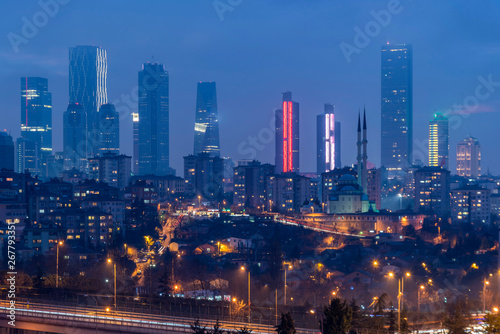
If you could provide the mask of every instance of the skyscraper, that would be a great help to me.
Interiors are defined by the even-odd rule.
[[[87,130],[86,123],[87,119],[85,110],[81,104],[69,104],[66,111],[63,114],[63,145],[64,167],[65,170],[75,168],[81,171],[85,171],[87,164]]]
[[[40,174],[42,169],[42,163],[46,157],[52,154],[52,112],[51,93],[48,92],[48,79],[37,77],[21,77],[21,133],[23,148],[29,147],[31,149],[18,151],[21,155],[31,151],[33,156],[25,159],[22,155],[18,157],[23,160],[23,167],[33,174]]]
[[[106,50],[96,46],[77,46],[69,48],[69,104],[77,103],[83,107],[87,118],[86,123],[87,150],[86,157],[91,157],[99,153],[99,123],[98,112],[101,105],[107,103],[107,55]]]
[[[207,153],[212,156],[220,156],[219,132],[217,102],[216,89],[216,82],[199,82],[197,86],[196,115],[195,127],[194,148],[193,154],[197,155],[201,153]]]
[[[133,112],[135,113],[132,113],[133,125],[133,150],[132,167],[132,171],[135,175],[139,174],[139,115],[137,112]]]
[[[99,112],[99,126],[100,138],[99,154],[101,155],[104,153],[110,153],[108,152],[119,154],[119,115],[116,110],[114,105],[109,103],[101,105]]]
[[[413,119],[412,78],[412,49],[411,45],[399,44],[387,44],[382,47],[381,67],[381,164],[390,172],[400,171],[406,167],[412,165],[413,135],[412,123]]]
[[[335,122],[334,106],[330,104],[324,104],[324,113],[317,116],[317,170],[318,176],[325,172],[341,167],[341,157],[340,152],[341,148],[340,137],[340,122]]]
[[[3,169],[14,170],[14,145],[12,137],[7,133],[2,131],[0,134],[0,171]]]
[[[481,171],[480,160],[481,162],[480,143],[476,138],[469,136],[457,145],[457,167],[456,167],[458,175],[472,178],[476,178],[481,175]]]
[[[434,167],[440,166],[448,170],[449,152],[449,129],[448,118],[444,115],[439,113],[435,113],[433,118],[429,124],[429,166]]]
[[[292,92],[286,92],[282,94],[282,109],[276,110],[276,115],[275,122],[276,130],[275,134],[276,138],[276,143],[275,158],[276,170],[278,173],[287,172],[299,172],[299,103],[292,101]]]
[[[146,175],[146,174],[165,175],[170,174],[169,161],[169,75],[164,69],[164,65],[157,63],[145,63],[142,70],[139,71],[138,78],[139,89],[138,94],[138,112],[139,124],[138,128],[139,164],[139,174]]]

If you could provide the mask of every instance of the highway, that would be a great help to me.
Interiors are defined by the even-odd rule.
[[[59,331],[61,333],[72,333],[71,328],[99,330],[109,333],[118,332],[124,333],[128,332],[133,333],[192,333],[191,325],[196,319],[176,317],[161,316],[139,313],[106,311],[99,308],[91,308],[75,307],[30,303],[29,307],[24,303],[16,303],[16,321],[21,321],[36,324],[56,325],[68,329]],[[264,333],[275,333],[275,328],[271,326],[250,323],[232,322],[220,322],[219,325],[224,331],[235,332],[246,326],[255,334]],[[0,306],[4,315],[1,320],[6,319],[6,315],[10,310],[6,301],[1,301]],[[216,321],[200,319],[200,325],[205,326],[209,329],[213,327]],[[319,331],[304,329],[297,329],[297,333],[311,334],[319,333]]]

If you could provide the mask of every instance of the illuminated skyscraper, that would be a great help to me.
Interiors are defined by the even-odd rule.
[[[276,143],[275,158],[276,170],[278,173],[287,172],[299,172],[299,103],[292,101],[292,92],[286,92],[282,94],[282,109],[276,110],[276,115],[275,122],[276,130],[275,134],[276,138]]]
[[[51,93],[48,92],[48,80],[44,78],[34,77],[21,77],[21,133],[22,141],[21,150],[18,149],[18,158],[24,162],[21,163],[23,170],[27,169],[30,173],[40,175],[43,167],[42,163],[46,157],[52,154],[52,112]],[[25,157],[25,154],[33,155]]]
[[[317,116],[317,172],[319,176],[322,173],[327,172],[336,168],[341,168],[341,156],[340,152],[341,148],[340,135],[340,122],[335,122],[334,106],[330,104],[325,104],[324,109],[324,113]]]
[[[63,142],[64,170],[75,168],[81,171],[85,171],[87,164],[87,143],[86,121],[87,119],[85,110],[81,104],[69,104],[66,111],[63,114]]]
[[[197,86],[196,116],[194,144],[194,155],[197,155],[201,153],[207,153],[211,156],[220,157],[219,131],[218,118],[216,88],[216,82],[199,82]]]
[[[478,178],[481,174],[481,168],[480,164],[481,160],[480,144],[476,138],[469,136],[457,145],[457,175],[462,176],[473,178]]]
[[[133,123],[133,151],[132,166],[132,170],[135,175],[139,174],[139,114],[137,113],[132,113]]]
[[[91,157],[99,153],[99,121],[98,112],[101,105],[107,103],[107,55],[106,50],[96,46],[78,46],[69,48],[69,104],[77,103],[83,107],[87,118],[86,123],[87,148],[86,157]]]
[[[413,117],[412,113],[413,109],[412,94],[412,49],[410,45],[400,44],[387,44],[382,47],[381,78],[381,163],[389,172],[394,171],[400,171],[412,164],[413,132],[412,127]]]
[[[444,115],[439,113],[435,113],[433,118],[429,124],[429,166],[433,167],[437,167],[439,166],[448,169],[449,153],[449,133],[448,118]]]
[[[139,174],[167,175],[171,173],[169,166],[169,74],[164,69],[164,65],[157,63],[145,63],[138,76],[139,91],[138,94],[138,110],[139,124],[138,128],[139,164]]]
[[[100,106],[99,115],[99,121],[100,141],[99,154],[101,155],[104,153],[119,153],[119,115],[115,108],[113,104],[104,104]]]

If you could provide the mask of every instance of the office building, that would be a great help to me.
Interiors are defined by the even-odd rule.
[[[282,94],[282,109],[276,110],[275,117],[275,124],[276,130],[275,134],[276,138],[275,163],[277,173],[288,172],[299,173],[299,103],[292,101],[292,92],[286,92]]]
[[[107,103],[107,54],[105,50],[97,46],[77,46],[69,48],[69,103],[82,105],[86,116],[86,138],[87,142],[86,149],[85,160],[98,154],[99,148],[99,119],[98,114],[100,106]]]
[[[387,44],[382,47],[381,68],[381,165],[386,167],[390,174],[397,173],[412,164],[413,134],[413,124],[412,67],[412,46],[403,44]]]
[[[169,166],[169,74],[164,69],[164,65],[157,63],[145,63],[138,76],[139,91],[138,94],[138,116],[139,124],[138,128],[139,166],[139,174],[144,175],[148,174],[161,175],[166,175],[171,173]]]
[[[85,171],[87,167],[87,128],[86,124],[87,120],[85,110],[81,104],[69,104],[63,115],[63,145],[64,167],[65,171],[74,168],[80,171]]]
[[[449,127],[448,120],[447,116],[439,113],[435,113],[433,117],[429,124],[429,166],[433,167],[437,167],[439,166],[449,170]]]
[[[481,160],[480,143],[476,138],[469,136],[457,145],[456,156],[456,169],[457,175],[472,178],[478,178],[481,174]]]
[[[199,82],[197,86],[196,115],[195,126],[194,149],[193,154],[197,155],[201,153],[206,153],[212,156],[220,156],[219,130],[218,117],[216,86],[216,82]]]
[[[341,135],[340,137],[341,129],[340,122],[335,121],[334,106],[330,104],[324,104],[324,113],[317,116],[317,174],[321,176],[321,173],[327,172],[336,168],[341,168]]]
[[[132,170],[135,175],[139,174],[139,114],[137,113],[132,113],[133,127],[133,155],[132,166]]]
[[[119,154],[119,115],[115,108],[114,104],[102,104],[99,110],[99,131],[100,135],[99,146],[99,154],[101,155],[105,153],[114,153]]]
[[[447,217],[450,213],[450,172],[440,167],[424,167],[414,171],[415,201],[414,205],[415,211],[443,217]]]
[[[48,81],[46,78],[34,77],[21,77],[21,137],[26,148],[28,145],[34,149],[33,156],[24,157],[20,155],[19,159],[23,161],[24,165],[24,169],[35,175],[42,175],[43,163],[45,157],[52,154],[52,97],[50,92],[48,92]],[[33,150],[29,149],[24,152],[30,155]],[[23,154],[22,149],[19,153]]]
[[[14,171],[14,159],[15,155],[14,144],[12,137],[7,133],[2,131],[0,134],[0,171],[3,169]]]
[[[16,140],[16,159],[17,163],[16,167],[16,171],[20,173],[28,172],[32,175],[39,175],[39,173],[42,168],[42,164],[40,159],[39,148],[38,143],[29,140],[21,137]]]

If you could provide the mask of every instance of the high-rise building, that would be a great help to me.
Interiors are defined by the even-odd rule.
[[[87,142],[85,159],[92,157],[98,154],[99,146],[99,121],[98,112],[101,105],[107,103],[107,54],[105,50],[97,46],[77,46],[69,48],[69,103],[73,104],[77,103],[83,106],[86,117],[86,136]]]
[[[223,159],[216,156],[212,156],[208,153],[202,153],[198,155],[190,155],[184,157],[184,178],[186,183],[185,192],[200,199],[212,201],[221,199],[223,195],[223,188],[224,166]]]
[[[330,104],[324,104],[324,113],[317,116],[317,170],[318,176],[325,172],[341,167],[341,163],[340,122],[335,121],[334,106]]]
[[[0,134],[0,171],[3,169],[10,170],[14,171],[14,160],[15,154],[14,145],[12,137],[7,133],[2,131]]]
[[[104,182],[113,187],[123,190],[128,186],[131,176],[131,157],[124,155],[118,155],[115,153],[107,152],[97,157],[89,158],[89,174],[90,178],[100,182]]]
[[[427,213],[445,217],[449,215],[450,211],[450,171],[437,167],[424,167],[414,171],[415,197],[415,211]]]
[[[269,208],[269,203],[266,203],[266,199],[267,177],[271,175],[275,174],[275,166],[268,164],[262,164],[256,160],[241,166],[234,167],[234,190],[233,203],[239,207],[257,208],[264,206],[265,208]]]
[[[46,157],[52,154],[52,107],[51,94],[48,90],[48,81],[46,78],[34,77],[21,77],[21,135],[25,147],[27,145],[35,148],[34,157],[20,157],[25,163],[23,171],[26,169],[32,174],[39,175],[42,173],[43,163]],[[26,152],[30,152],[33,150],[28,150]]]
[[[468,185],[451,191],[452,215],[452,219],[457,222],[478,223],[484,223],[489,224],[491,220],[491,209],[490,196],[491,198],[490,190],[483,188],[478,185]]]
[[[137,113],[132,113],[133,125],[133,155],[132,166],[132,170],[135,175],[139,174],[139,114]]]
[[[139,174],[144,175],[148,174],[161,175],[166,175],[171,173],[169,166],[169,74],[164,69],[164,65],[157,63],[145,63],[138,75],[139,92],[138,93],[138,115],[139,123],[138,127],[139,169]]]
[[[310,188],[311,186],[310,178],[291,172],[275,175],[267,176],[267,202],[271,204],[272,210],[284,213],[288,213],[299,212],[301,207],[304,203],[312,200],[310,197],[312,193]]]
[[[461,142],[457,144],[457,150],[456,155],[457,165],[456,170],[458,175],[473,178],[478,178],[481,174],[481,168],[480,164],[481,160],[480,143],[476,138],[469,136]]]
[[[381,68],[381,165],[386,167],[389,173],[400,171],[412,164],[413,136],[413,109],[412,86],[412,49],[411,45],[399,44],[387,44],[382,47]]]
[[[448,169],[449,163],[449,127],[448,120],[447,116],[439,113],[435,113],[433,118],[429,124],[429,166],[433,167],[437,167],[439,166]]]
[[[119,114],[116,110],[114,105],[109,103],[101,105],[99,112],[99,127],[100,137],[99,154],[101,155],[104,153],[109,152],[119,154]]]
[[[216,89],[216,82],[199,82],[197,86],[196,115],[195,127],[194,148],[193,154],[197,155],[201,153],[207,153],[212,156],[220,156],[219,130]]]
[[[16,140],[16,159],[17,163],[16,167],[16,171],[20,173],[27,171],[31,174],[38,175],[40,170],[42,169],[42,162],[39,157],[40,157],[38,143],[29,140],[21,137]]]
[[[84,171],[87,165],[87,129],[86,125],[87,119],[85,111],[82,104],[69,104],[66,111],[63,114],[63,141],[64,169],[66,170],[76,168],[77,170]]]
[[[276,143],[275,158],[276,170],[278,173],[287,172],[299,172],[299,103],[292,101],[292,92],[286,92],[282,94],[282,109],[276,110],[275,127],[276,125]]]

